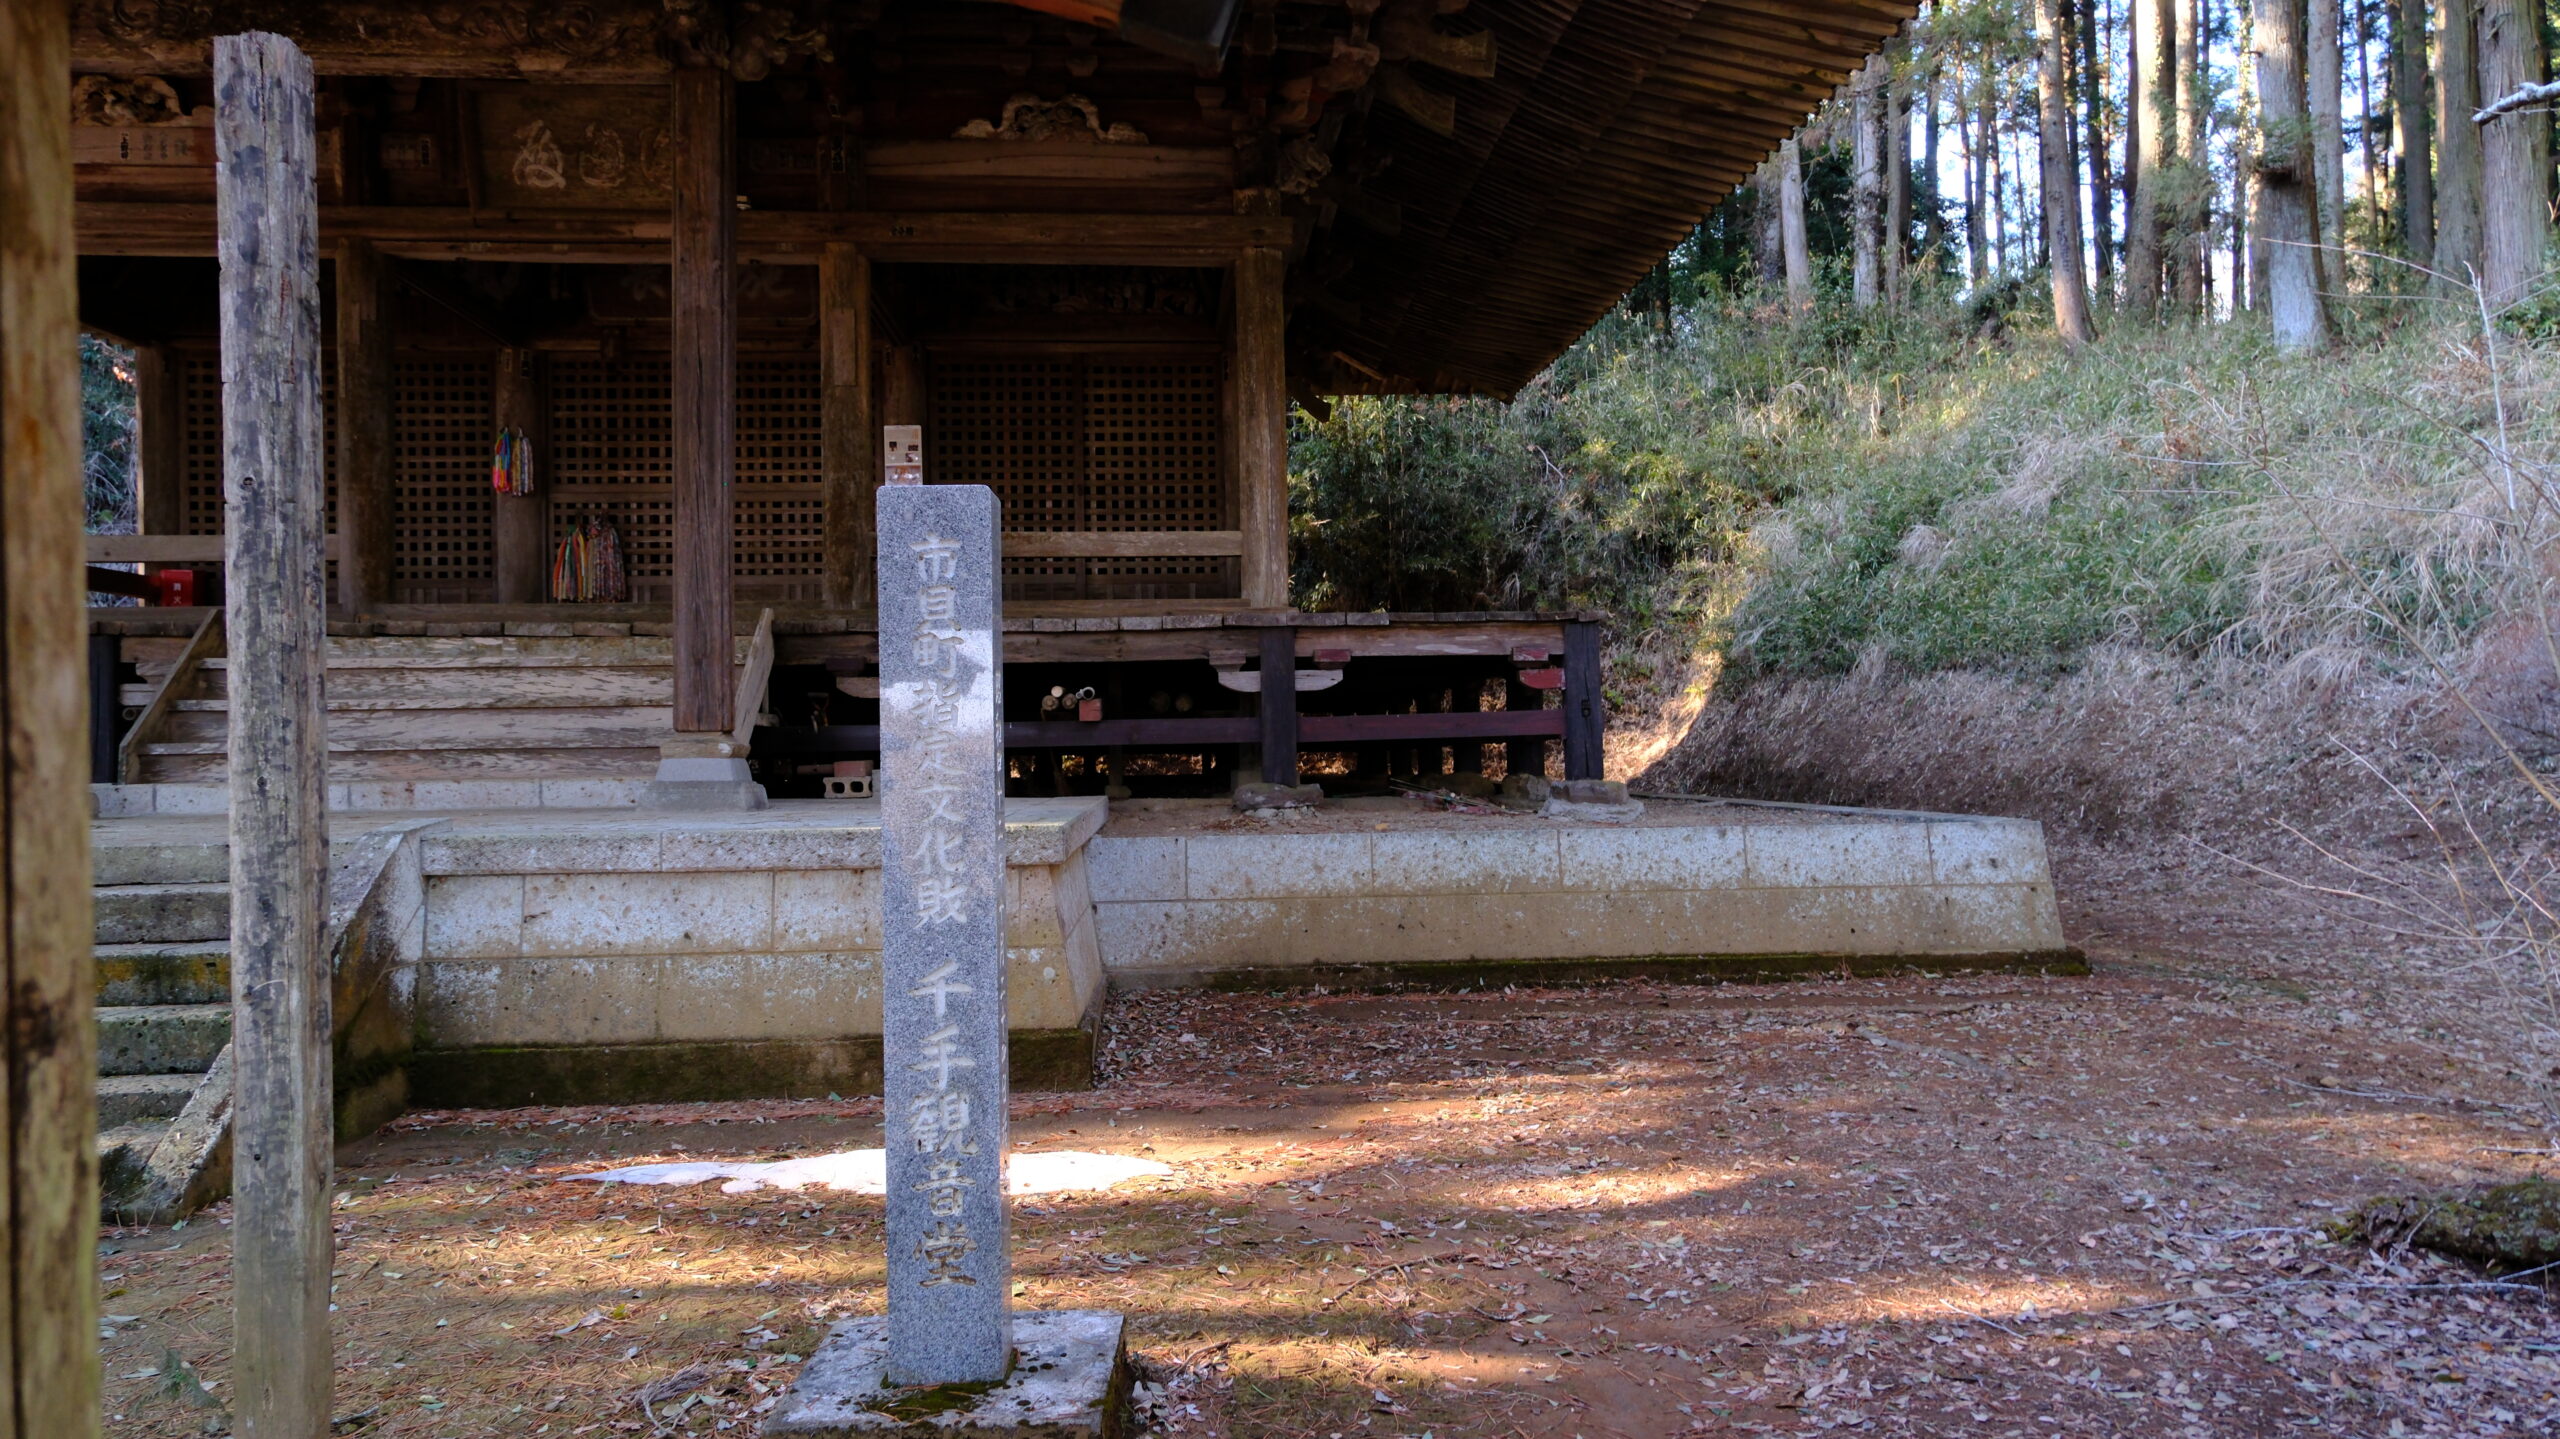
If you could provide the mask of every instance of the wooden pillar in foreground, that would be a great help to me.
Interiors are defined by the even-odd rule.
[[[1299,734],[1296,681],[1296,630],[1289,626],[1270,626],[1260,629],[1259,666],[1258,732],[1264,781],[1271,784],[1296,785],[1299,781]]]
[[[493,520],[493,590],[497,603],[530,604],[548,599],[550,457],[546,357],[530,348],[506,347],[499,349],[493,396],[493,417],[497,429],[523,435],[529,442],[534,489],[530,494],[495,496]]]
[[[338,512],[337,517],[338,603],[351,613],[394,600],[394,542],[393,383],[387,322],[388,263],[369,240],[343,240],[336,254]]]
[[[90,859],[86,843],[63,843],[88,825],[82,533],[84,526],[70,146],[68,6],[0,5],[0,475],[0,724],[8,737],[0,761],[0,1000],[6,1007],[0,1051],[0,1235],[6,1235],[5,1316],[0,1325],[0,1435],[12,1439],[80,1439],[100,1433],[96,1265],[95,1060]]]
[[[1278,249],[1245,249],[1233,267],[1232,404],[1239,527],[1242,533],[1241,590],[1247,607],[1277,609],[1288,604],[1288,566],[1286,542],[1288,435],[1284,344],[1286,317],[1282,291],[1286,258]]]
[[[731,571],[734,450],[735,293],[734,288],[735,142],[734,90],[727,72],[685,67],[673,73],[674,186],[671,245],[674,586],[674,728],[680,733],[720,733],[732,728],[733,660]]]
[[[322,938],[325,879],[322,556],[325,521],[312,66],[284,37],[251,32],[214,41],[218,237],[223,384],[234,1099],[234,1432],[246,1439],[310,1439],[329,1432],[331,1387],[329,1194],[331,1122],[330,987]]]
[[[833,609],[871,608],[876,601],[872,576],[876,491],[882,480],[878,457],[879,419],[874,406],[873,328],[870,261],[851,243],[827,244],[820,260],[823,531],[822,557],[825,602]]]
[[[147,535],[181,534],[184,524],[185,430],[182,357],[165,344],[143,344],[135,348],[136,414],[137,532]]]

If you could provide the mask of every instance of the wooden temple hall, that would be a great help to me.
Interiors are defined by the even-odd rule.
[[[498,804],[631,802],[654,776],[752,773],[776,795],[860,788],[877,736],[871,512],[884,479],[989,484],[1003,500],[1009,743],[1022,792],[1219,791],[1242,775],[1322,775],[1524,767],[1595,779],[1601,766],[1597,614],[1307,614],[1290,609],[1288,411],[1346,394],[1512,394],[1590,325],[1911,12],[1896,0],[494,0],[74,0],[71,95],[81,324],[134,350],[140,402],[139,534],[90,537],[95,779],[132,785],[207,785],[223,778],[222,449],[209,40],[253,28],[290,36],[315,64],[330,534],[330,779],[340,808],[465,799]]]

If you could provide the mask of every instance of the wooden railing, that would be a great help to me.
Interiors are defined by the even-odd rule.
[[[165,725],[179,700],[186,697],[207,660],[220,657],[227,648],[222,609],[217,608],[207,615],[154,694],[123,737],[118,748],[117,773],[120,783],[140,783],[143,749]]]
[[[733,739],[742,746],[750,744],[764,708],[767,690],[774,662],[773,611],[768,607],[762,611],[742,664],[735,693]]]

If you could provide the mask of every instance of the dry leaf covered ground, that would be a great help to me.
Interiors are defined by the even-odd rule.
[[[2496,1016],[2424,962],[2236,878],[2082,855],[2063,885],[2099,973],[2088,979],[1985,977],[1444,995],[1137,996],[1114,1003],[1107,1082],[1094,1093],[1017,1099],[1018,1144],[1156,1156],[1176,1177],[1017,1204],[1019,1303],[1130,1314],[1147,1428],[1165,1436],[1640,1438],[1693,1432],[2038,1435],[2534,1434],[2560,1427],[2560,1312],[2541,1291],[2419,1255],[2332,1240],[2325,1226],[2365,1195],[2534,1172],[2552,1141],[2496,1062]],[[569,1185],[557,1176],[614,1162],[818,1153],[877,1141],[876,1102],[787,1103],[419,1115],[340,1153],[338,1325],[340,1432],[410,1436],[748,1433],[834,1316],[879,1304],[880,1201],[851,1194]],[[182,1228],[104,1235],[110,1433],[171,1436],[221,1427],[227,1400],[227,1234],[219,1209]]]

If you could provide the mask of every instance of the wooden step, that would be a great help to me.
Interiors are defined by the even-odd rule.
[[[615,705],[672,706],[673,672],[669,667],[560,666],[525,668],[358,669],[333,671],[325,679],[325,699],[332,712],[350,709],[474,710],[492,708],[546,708]],[[214,712],[227,708],[227,688],[220,675],[208,674],[193,696],[175,702],[180,712]],[[148,703],[151,691],[143,686],[125,686],[127,703]]]
[[[673,665],[673,640],[661,637],[475,637],[423,637],[334,638],[329,641],[328,665],[331,669],[379,667],[466,667],[488,665],[535,667],[550,665]],[[211,667],[226,667],[228,660],[218,657],[205,661]],[[738,643],[741,659],[746,645]]]
[[[333,752],[329,759],[328,783],[348,783],[456,780],[631,778],[647,779],[655,774],[659,756],[657,737],[644,746],[514,750],[400,750]],[[186,747],[188,753],[144,754],[141,778],[145,783],[196,784],[223,782],[228,771],[222,743]]]
[[[393,709],[332,710],[327,720],[328,748],[332,754],[362,751],[529,748],[635,747],[659,744],[673,729],[672,706],[621,705],[531,709],[519,708],[411,710]],[[206,752],[177,746],[210,746],[215,752],[223,747],[227,718],[222,712],[192,711],[172,715],[161,739],[142,747],[151,755]]]

